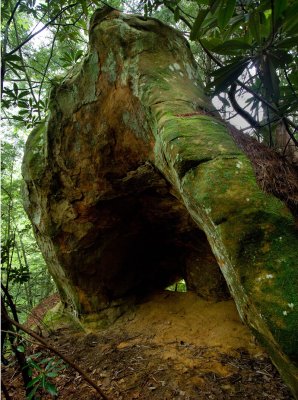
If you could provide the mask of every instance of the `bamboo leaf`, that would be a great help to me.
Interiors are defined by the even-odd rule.
[[[17,102],[18,106],[18,107],[22,108],[26,108],[28,111],[28,103],[26,101],[22,100],[21,100]]]
[[[289,79],[291,83],[297,86],[298,86],[298,71],[296,71],[292,72],[289,76]]]
[[[285,30],[288,34],[290,36],[298,33],[298,19],[296,16],[295,20],[289,21],[287,25],[285,26]]]

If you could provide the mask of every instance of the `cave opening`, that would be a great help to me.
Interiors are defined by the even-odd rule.
[[[206,300],[219,301],[230,298],[229,290],[209,244],[205,234],[192,219],[179,197],[174,194],[168,183],[165,182],[157,188],[148,188],[137,195],[130,195],[99,203],[88,216],[94,221],[93,226],[79,243],[78,250],[61,252],[60,261],[73,267],[68,270],[72,281],[78,290],[79,304],[83,313],[102,310],[113,305],[129,303],[134,299],[139,301],[165,289],[177,291],[182,293],[191,292]],[[59,238],[59,244],[69,244],[70,236],[65,234]]]
[[[135,295],[139,297],[150,295],[160,290],[177,291],[183,293],[189,291],[193,292],[205,300],[221,301],[230,298],[229,290],[212,251],[205,234],[192,219],[180,200],[168,191],[162,195],[153,191],[147,191],[139,200],[135,206],[129,222],[126,226],[126,232],[113,241],[108,252],[109,260],[105,259],[105,265],[114,265],[111,256],[114,260],[115,268],[109,268],[110,272],[114,270],[110,282],[114,292],[118,296]],[[105,279],[109,276],[105,273]]]
[[[173,284],[170,285],[165,288],[165,290],[170,291],[178,292],[183,293],[187,292],[187,287],[186,283],[184,279],[181,279],[179,280]]]

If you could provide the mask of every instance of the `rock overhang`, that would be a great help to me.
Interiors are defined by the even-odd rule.
[[[298,346],[294,335],[297,327],[297,266],[296,261],[297,237],[292,216],[280,201],[262,192],[256,183],[254,173],[247,158],[235,145],[225,126],[215,114],[197,79],[195,65],[186,41],[180,33],[155,20],[122,15],[114,10],[103,17],[97,12],[91,24],[90,44],[87,56],[71,77],[52,91],[51,114],[46,126],[35,129],[28,141],[23,167],[26,184],[26,208],[35,228],[37,239],[66,304],[72,304],[80,313],[100,310],[116,300],[125,301],[125,297],[145,289],[149,280],[148,290],[164,285],[180,276],[185,276],[191,288],[204,295],[219,292],[223,286],[218,277],[218,263],[232,292],[241,316],[268,348],[276,364],[282,364],[285,354],[295,360]],[[202,275],[209,269],[215,271],[213,282],[207,291],[200,281]],[[297,384],[295,368],[291,365],[284,374],[293,387]],[[261,279],[273,275],[274,279]]]

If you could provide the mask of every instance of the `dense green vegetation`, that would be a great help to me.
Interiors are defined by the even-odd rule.
[[[21,190],[21,161],[24,144],[30,130],[46,118],[51,87],[67,77],[74,65],[82,60],[88,39],[88,21],[96,8],[107,5],[125,12],[153,16],[180,29],[190,41],[206,91],[213,97],[215,106],[227,120],[238,114],[245,120],[248,132],[286,156],[292,161],[298,145],[298,69],[297,64],[298,28],[298,3],[294,0],[189,0],[93,1],[89,3],[85,0],[69,1],[3,0],[2,5],[1,89],[3,138],[2,147],[2,262],[2,295],[4,304],[8,304],[10,295],[22,322],[39,301],[54,291],[54,287],[34,238],[30,223],[22,208]]]
[[[15,132],[14,136],[6,136],[2,146],[2,246],[1,250],[2,268],[2,284],[12,295],[23,320],[33,307],[42,299],[50,294],[54,288],[50,277],[46,272],[45,264],[35,241],[30,223],[25,215],[22,204],[21,193],[20,161],[23,142]]]

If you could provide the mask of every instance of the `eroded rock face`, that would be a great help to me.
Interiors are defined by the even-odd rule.
[[[232,294],[242,318],[266,347],[293,391],[297,391],[297,370],[294,364],[298,356],[297,328],[298,320],[298,279],[297,256],[298,240],[292,215],[279,200],[262,192],[256,183],[250,162],[234,143],[224,123],[216,116],[212,116],[212,107],[204,95],[188,45],[181,34],[156,20],[124,15],[115,12],[96,12],[91,23],[89,50],[82,64],[75,69],[72,75],[53,90],[51,98],[51,114],[46,124],[33,131],[28,139],[23,166],[25,189],[25,207],[33,224],[38,242],[65,303],[71,305],[81,313],[95,312],[126,301],[133,296],[163,287],[184,276],[190,289],[205,297],[224,298],[228,293],[219,274],[219,265]]]
[[[225,298],[228,291],[205,235],[193,221],[181,200],[179,194],[154,165],[154,136],[150,112],[136,95],[137,88],[134,84],[141,52],[152,51],[159,30],[165,35],[167,42],[156,54],[166,50],[174,33],[181,47],[186,45],[184,39],[167,27],[154,21],[146,21],[133,17],[113,18],[118,16],[113,13],[106,22],[122,32],[114,37],[119,50],[117,54],[110,49],[109,28],[96,26],[96,14],[92,24],[91,45],[85,60],[72,77],[53,90],[51,116],[46,127],[41,127],[32,132],[27,144],[23,170],[27,188],[26,207],[35,227],[38,241],[66,304],[70,304],[81,313],[94,312],[125,300],[129,296],[162,288],[184,276],[190,288],[206,298]],[[184,49],[186,62],[192,62],[188,47]],[[210,273],[200,274],[200,270],[207,271],[210,265]],[[153,60],[151,55],[147,63],[149,67]],[[121,44],[121,40],[128,41],[126,45]],[[98,34],[103,40],[98,41]]]

